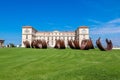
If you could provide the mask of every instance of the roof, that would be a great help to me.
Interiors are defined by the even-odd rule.
[[[31,26],[23,26],[23,28],[34,28]]]
[[[2,42],[3,43],[5,41],[0,39],[0,44]]]
[[[77,27],[80,28],[89,28],[86,26],[79,26],[81,27]]]
[[[52,32],[60,32],[56,30],[54,31]]]
[[[21,28],[31,28],[35,30],[37,33],[37,30],[31,26],[24,26]]]
[[[56,31],[46,32],[42,32],[38,31],[37,33],[51,33],[55,32],[62,33],[76,33],[74,32],[69,31],[71,32],[68,31]]]

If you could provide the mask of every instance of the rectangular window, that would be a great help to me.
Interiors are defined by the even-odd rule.
[[[26,39],[28,39],[28,35],[26,35]]]

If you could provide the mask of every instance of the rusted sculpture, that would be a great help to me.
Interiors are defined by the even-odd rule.
[[[81,45],[81,49],[84,50],[94,49],[94,46],[92,42],[91,37],[90,39],[82,40]]]
[[[68,46],[69,45],[71,49],[79,49],[83,50],[94,49],[94,47],[91,39],[85,39],[87,40],[82,40],[81,45],[81,47],[78,40],[74,40],[73,42],[73,40],[69,40],[68,42]]]
[[[81,47],[78,40],[73,40],[75,41],[71,40],[68,40],[68,44],[71,49],[78,49],[85,50],[94,49],[94,46],[91,39],[92,38],[88,39],[82,40],[81,45]],[[47,42],[44,40],[33,40],[31,43],[31,45],[29,41],[25,41],[23,42],[26,48],[30,48],[30,47],[39,49],[43,48],[41,49],[46,49],[47,47],[48,42]],[[98,41],[97,39],[96,44],[101,51],[103,51],[112,50],[113,46],[112,41],[107,39],[106,38],[107,47],[105,48],[103,47],[100,41],[100,38],[98,38]],[[63,49],[67,48],[65,46],[64,40],[62,40],[58,39],[57,41],[56,39],[56,43],[54,48]]]
[[[65,44],[64,40],[61,40],[60,43],[60,47],[61,49],[65,49],[66,47],[65,48]]]
[[[26,48],[30,48],[30,44],[29,41],[25,41],[23,42]]]
[[[47,44],[45,40],[33,40],[31,43],[31,47],[34,48],[39,48],[42,49],[40,48],[46,49],[47,48]]]
[[[90,37],[89,44],[90,49],[94,49],[94,46],[92,41]]]
[[[74,40],[73,42],[75,47],[75,49],[80,49],[79,41],[78,40]]]
[[[59,40],[61,39],[57,40],[56,39],[56,43],[54,47],[54,48],[63,49],[65,49],[65,45],[64,40]]]
[[[89,50],[89,40],[82,40],[81,45],[81,50]]]
[[[112,50],[113,46],[112,41],[107,39],[106,38],[107,47],[105,48],[103,47],[100,41],[100,38],[98,38],[98,40],[96,42],[97,47],[102,51],[105,51]]]
[[[60,40],[57,40],[56,38],[56,42],[54,48],[60,48]]]
[[[39,48],[38,40],[33,40],[31,43],[31,47],[34,48]]]
[[[71,49],[75,49],[75,46],[73,40],[68,40],[68,44]]]
[[[45,49],[47,48],[47,42],[44,40],[42,40],[42,48]]]
[[[42,40],[37,40],[37,47],[41,49],[42,48],[43,48]]]

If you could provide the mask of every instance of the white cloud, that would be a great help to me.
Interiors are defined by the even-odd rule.
[[[111,20],[107,22],[101,23],[102,24],[91,25],[90,30],[90,34],[92,37],[95,45],[95,41],[96,41],[98,37],[101,37],[101,43],[102,41],[103,45],[106,45],[105,40],[104,42],[105,38],[111,39],[113,43],[113,46],[120,46],[120,18],[116,18],[118,19]]]
[[[109,34],[120,33],[120,18],[118,18],[104,23],[100,23],[102,24],[92,26],[91,31],[90,29],[92,35],[93,34]]]
[[[120,18],[119,18],[112,20],[108,22],[109,24],[120,23]]]
[[[100,21],[95,20],[91,19],[89,19],[87,20],[96,24],[102,24],[102,22]]]

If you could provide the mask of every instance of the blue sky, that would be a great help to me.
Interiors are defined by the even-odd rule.
[[[91,38],[95,41],[99,36],[104,40],[106,38],[112,39],[114,45],[120,45],[120,0],[1,0],[0,3],[0,39],[5,39],[5,44],[11,43],[20,44],[21,44],[21,32],[22,26],[28,25],[32,26],[40,31],[51,31],[55,30],[64,31],[75,31],[78,26],[82,26],[84,25],[89,27],[90,29],[90,34]]]

